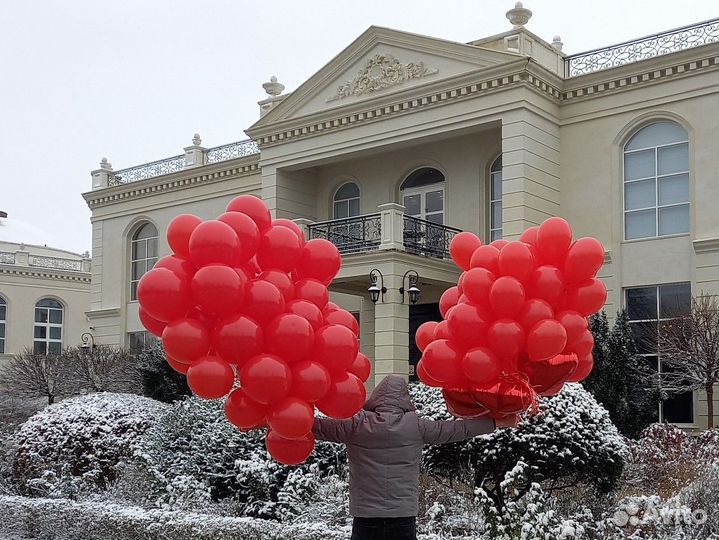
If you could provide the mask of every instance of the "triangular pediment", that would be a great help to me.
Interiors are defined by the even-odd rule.
[[[432,83],[474,71],[514,61],[520,58],[517,54],[491,50],[475,46],[378,27],[371,27],[247,131],[252,131],[263,126],[315,114],[332,109],[360,103],[415,87]]]

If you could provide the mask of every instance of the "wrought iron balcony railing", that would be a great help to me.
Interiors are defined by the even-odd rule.
[[[378,249],[381,242],[381,214],[377,213],[348,218],[332,220],[310,224],[308,228],[310,239],[319,238],[328,240],[335,244],[342,255],[370,252]]]
[[[403,218],[404,222],[403,233],[403,241],[406,251],[412,253],[441,259],[449,257],[449,246],[454,236],[462,230],[444,225],[438,224],[412,216],[405,215]]]
[[[565,57],[565,77],[573,77],[643,60],[654,57],[678,51],[711,43],[719,42],[719,18],[717,18],[611,46]]]
[[[183,154],[116,171],[111,176],[109,184],[111,186],[130,183],[180,171],[186,167],[185,153]],[[205,163],[210,164],[253,155],[259,153],[259,148],[253,140],[243,140],[207,149]]]

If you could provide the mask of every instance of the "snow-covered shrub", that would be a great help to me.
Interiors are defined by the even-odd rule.
[[[151,346],[134,353],[134,357],[141,380],[142,392],[145,396],[168,403],[184,398],[192,394],[187,384],[186,377],[173,369],[166,360],[166,356],[161,340],[155,340]]]
[[[719,539],[719,462],[715,462],[710,466],[704,469],[696,480],[684,488],[674,497],[678,502],[692,510],[695,518],[699,518],[702,511],[706,518],[703,523],[698,523],[696,528],[697,538],[703,538],[713,534]],[[697,522],[703,520],[697,519]]]
[[[192,397],[172,405],[170,410],[143,438],[135,453],[138,464],[147,476],[153,499],[147,502],[162,508],[199,510],[219,501],[241,515],[271,518],[282,518],[297,513],[320,484],[322,475],[339,472],[345,460],[341,447],[318,442],[314,452],[307,462],[296,468],[286,467],[271,459],[264,446],[264,430],[242,432],[227,421],[221,402],[207,401]]]
[[[20,492],[24,494],[58,496],[75,496],[79,490],[93,490],[102,489],[115,479],[122,463],[132,456],[135,443],[166,409],[164,404],[140,396],[125,394],[100,393],[72,398],[47,407],[30,418],[18,429],[15,436],[17,447],[13,463],[13,478]]]
[[[568,485],[583,483],[597,488],[600,492],[612,490],[621,473],[626,446],[624,440],[610,420],[607,412],[580,384],[568,384],[558,395],[541,400],[539,414],[525,417],[516,429],[502,429],[466,442],[429,447],[425,451],[425,463],[430,473],[457,477],[459,467],[470,464],[472,477],[477,487],[482,487],[500,508],[503,504],[500,487],[506,476],[521,460],[526,466],[522,475],[527,480],[518,490],[518,497],[529,491],[534,483],[542,483],[544,488],[550,491]]]
[[[670,497],[699,477],[711,464],[719,459],[719,441],[718,430],[709,431],[696,438],[670,424],[654,424],[645,429],[637,441],[629,441],[629,450],[624,477],[624,482],[627,492],[637,494],[656,493],[664,497]]]

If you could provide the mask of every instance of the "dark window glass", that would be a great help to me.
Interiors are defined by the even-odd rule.
[[[640,354],[654,354],[657,350],[657,323],[653,321],[654,322],[647,322],[631,323],[631,328]]]
[[[34,344],[33,350],[35,354],[46,354],[47,350],[47,342],[43,341],[35,341]]]
[[[445,177],[439,170],[432,168],[422,168],[410,174],[402,183],[400,189],[402,190],[414,187],[418,187],[443,182],[445,181]]]
[[[686,316],[690,314],[691,308],[691,287],[690,283],[679,283],[659,286],[659,318],[672,318]]]
[[[657,287],[630,288],[626,291],[627,307],[628,316],[630,320],[638,320],[657,319]]]
[[[693,395],[690,391],[682,394],[675,395],[664,401],[663,402],[663,417],[666,422],[677,423],[693,423]]]

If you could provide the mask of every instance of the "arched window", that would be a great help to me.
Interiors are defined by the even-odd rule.
[[[502,222],[502,156],[500,155],[492,164],[490,169],[489,196],[489,233],[490,241],[501,239],[503,235]]]
[[[7,311],[7,304],[4,298],[0,296],[0,354],[5,352],[6,329]]]
[[[37,302],[35,306],[34,325],[34,352],[41,354],[61,354],[62,348],[64,309],[62,304],[56,300],[48,298],[44,298]]]
[[[405,207],[405,214],[439,224],[444,224],[444,188],[445,176],[436,168],[425,167],[412,172],[402,183],[400,187],[402,198],[402,203]]]
[[[342,185],[337,191],[334,196],[333,203],[333,215],[335,219],[338,219],[357,216],[360,214],[360,191],[358,185],[352,182],[349,182]]]
[[[661,121],[644,127],[634,134],[624,147],[624,202],[625,236],[627,240],[688,233],[690,226],[689,197],[689,171],[688,138],[687,132],[679,125],[673,122]]]
[[[131,246],[131,300],[137,300],[137,286],[140,279],[146,272],[153,268],[158,259],[157,252],[158,254],[157,245],[158,235],[156,227],[150,223],[146,223],[139,227],[132,237]]]

